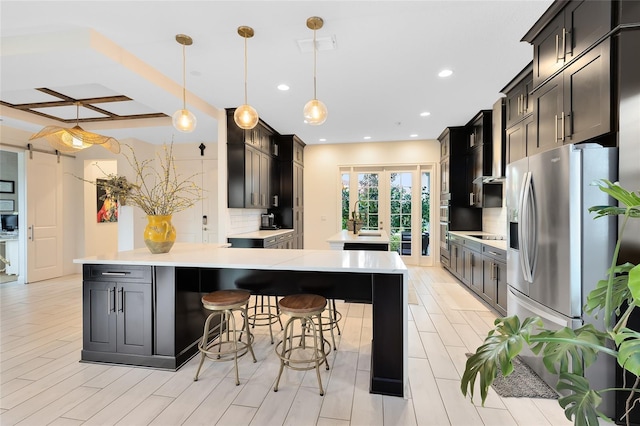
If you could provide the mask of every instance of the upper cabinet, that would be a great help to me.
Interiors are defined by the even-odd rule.
[[[532,44],[534,48],[533,69],[533,85],[537,86],[541,84],[564,66],[576,58],[608,32],[612,27],[611,2],[606,1],[576,0],[575,1],[554,3],[522,39]]]
[[[486,183],[485,178],[492,176],[493,172],[492,168],[493,146],[492,121],[492,110],[481,110],[466,126],[468,138],[467,181],[468,205],[471,207],[501,207],[502,203],[502,185],[499,183]]]
[[[275,165],[273,158],[277,156],[277,147],[274,141],[274,130],[261,120],[255,128],[248,130],[240,129],[234,121],[233,116],[234,110],[230,108],[227,112],[227,159],[228,181],[228,208],[245,208],[266,209],[272,207],[277,199],[277,184],[274,180],[275,172]]]
[[[505,101],[506,117],[506,127],[507,129],[519,122],[529,115],[533,113],[533,103],[529,94],[533,88],[533,73],[532,69],[533,63],[531,62],[504,88],[500,91],[506,95]]]

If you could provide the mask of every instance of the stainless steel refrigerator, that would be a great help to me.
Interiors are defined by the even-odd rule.
[[[593,219],[594,215],[587,211],[590,206],[611,204],[608,196],[590,183],[603,178],[615,181],[617,177],[617,148],[605,148],[595,143],[563,146],[508,164],[506,174],[506,199],[508,230],[507,273],[508,292],[507,305],[508,316],[517,315],[521,317],[539,316],[547,328],[578,327],[587,322],[601,326],[596,319],[583,313],[587,295],[596,285],[598,280],[603,279],[610,264],[616,237],[616,218]],[[607,355],[600,355],[597,364],[587,372],[594,389],[615,386],[615,363]],[[540,358],[527,351],[520,356],[553,388],[558,378],[546,370]],[[603,406],[605,414],[613,415],[613,399],[607,398]]]

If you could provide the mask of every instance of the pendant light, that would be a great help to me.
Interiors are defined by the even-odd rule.
[[[319,17],[311,17],[307,19],[306,24],[308,28],[313,30],[314,73],[313,77],[314,83],[314,98],[305,105],[303,112],[306,123],[312,125],[321,125],[326,121],[328,113],[327,109],[324,103],[318,100],[316,94],[316,85],[317,81],[316,72],[316,58],[317,54],[316,37],[316,30],[323,27],[323,19]]]
[[[193,41],[192,38],[187,35],[179,34],[175,36],[177,42],[182,45],[183,67],[183,108],[175,112],[172,117],[173,125],[179,131],[187,133],[191,132],[195,129],[197,121],[195,115],[186,109],[186,63],[185,46],[192,45]]]
[[[248,104],[247,97],[247,39],[254,37],[254,31],[251,27],[245,26],[241,26],[236,30],[240,36],[244,38],[244,104],[237,108],[234,113],[234,121],[241,129],[252,129],[257,125],[259,118],[257,111]]]
[[[71,128],[66,128],[58,126],[47,126],[37,133],[31,136],[30,140],[45,138],[53,148],[61,152],[68,153],[77,152],[95,145],[99,145],[115,154],[120,153],[120,144],[115,138],[101,135],[86,131],[78,125],[80,103],[76,102],[76,125]]]

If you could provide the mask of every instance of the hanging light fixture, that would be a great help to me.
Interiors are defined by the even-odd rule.
[[[173,126],[179,131],[187,133],[191,132],[195,129],[197,121],[195,115],[186,109],[186,62],[185,47],[193,44],[192,38],[187,35],[181,34],[175,36],[177,42],[182,45],[183,67],[183,108],[175,112],[172,117],[173,121]]]
[[[241,26],[236,30],[240,36],[244,38],[244,104],[237,108],[234,113],[234,121],[241,129],[252,129],[257,125],[259,118],[257,111],[247,103],[247,39],[254,37],[254,31],[251,27],[245,26]]]
[[[303,112],[306,123],[312,125],[321,125],[326,121],[328,113],[327,109],[324,103],[318,100],[316,94],[317,77],[316,76],[316,58],[317,54],[316,37],[316,30],[323,27],[323,19],[319,17],[311,17],[307,19],[306,24],[308,28],[313,30],[314,73],[313,79],[314,81],[314,98],[306,103]]]
[[[117,155],[120,151],[120,144],[115,138],[101,135],[86,131],[78,125],[79,117],[79,108],[81,104],[77,101],[76,106],[76,125],[71,128],[66,128],[58,126],[47,126],[37,133],[31,136],[30,140],[45,138],[53,148],[61,152],[70,153],[79,151],[97,144]]]

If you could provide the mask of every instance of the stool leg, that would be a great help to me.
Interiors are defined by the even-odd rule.
[[[257,362],[252,346],[252,336],[249,330],[248,319],[247,317],[248,309],[246,304],[242,309],[242,310],[244,314],[244,320],[243,329],[246,325],[247,332],[246,334],[247,338],[247,342],[248,348],[252,356],[254,364],[256,362]],[[240,337],[239,341],[241,339],[241,335]]]
[[[281,312],[278,303],[278,296],[273,296],[275,297],[276,305],[275,303],[276,308],[276,312],[281,328],[282,331],[283,329],[283,324],[281,320]]]
[[[326,370],[329,370],[329,366],[328,361],[326,357],[326,353],[324,351],[324,338],[323,334],[322,317],[322,313],[318,314],[319,330],[321,343],[320,350],[323,354],[324,362],[326,365]]]
[[[292,323],[294,319],[292,316],[286,323],[284,327],[284,331],[282,343],[282,348],[280,356],[280,367],[279,371],[274,387],[274,392],[277,392],[280,379],[285,365],[285,361],[284,361],[287,344],[287,335],[290,327],[293,335],[293,325]],[[291,338],[289,335],[289,343],[291,346]]]
[[[331,299],[332,303],[333,310],[334,314],[334,319],[336,319],[336,326],[338,333],[338,335],[341,335],[341,333],[338,321],[337,322],[337,317],[336,313],[337,311],[336,306],[335,299]]]
[[[234,364],[236,380],[237,387],[240,383],[239,379],[238,362],[237,360],[238,356],[238,343],[235,318],[234,314],[230,310],[226,310],[225,313],[228,317],[228,319],[232,326],[233,336],[234,358]],[[227,341],[231,341],[228,338]]]
[[[271,296],[267,296],[267,300],[268,320],[268,325],[270,334],[271,344],[275,343],[274,342],[271,320],[272,320],[271,315],[272,315],[271,300]],[[263,303],[261,309],[264,310],[264,305]]]
[[[204,360],[206,356],[205,352],[202,350],[206,350],[208,342],[209,327],[212,317],[216,315],[215,313],[210,314],[205,322],[203,334],[201,342],[199,346],[199,349],[201,353],[201,357],[198,368],[194,377],[194,381],[198,380],[199,373],[203,364]]]
[[[313,331],[314,344],[315,358],[316,358],[315,363],[315,368],[318,382],[320,390],[320,395],[323,396],[324,394],[319,368],[320,364],[320,360],[318,356],[317,351],[321,351],[324,355],[324,343],[323,339],[321,343],[323,348],[319,349],[318,342],[318,328],[313,320],[310,320],[311,327]],[[321,325],[321,318],[320,320],[321,315],[319,313],[318,317],[319,317],[320,330],[322,330]]]
[[[337,348],[335,340],[335,336],[333,328],[334,328],[334,324],[337,326],[336,316],[334,311],[331,307],[331,303],[329,302],[327,303],[328,307],[329,327],[330,331],[334,350],[337,350]]]

